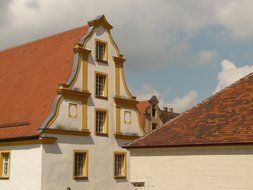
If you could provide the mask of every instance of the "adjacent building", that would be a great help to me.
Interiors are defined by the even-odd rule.
[[[162,127],[134,141],[126,146],[130,152],[130,162],[131,180],[138,189],[179,190],[194,190],[198,189],[203,190],[221,190],[242,189],[249,190],[253,189],[253,182],[252,178],[253,174],[253,73],[252,73],[214,95],[192,108],[182,114]]]
[[[0,118],[0,189],[7,190],[82,190],[86,189],[99,190],[127,190],[132,188],[129,178],[129,152],[122,146],[143,135],[144,132],[139,121],[139,113],[136,106],[138,102],[128,89],[125,79],[124,70],[125,59],[114,41],[110,31],[113,28],[104,16],[99,16],[82,27],[73,29],[0,52],[0,107],[1,111]]]
[[[145,133],[149,133],[154,130],[160,127],[165,124],[165,123],[178,116],[179,114],[174,112],[172,108],[163,107],[163,109],[160,109],[159,104],[159,102],[156,96],[154,95],[148,100],[140,101],[137,105],[140,117],[140,121],[142,126],[145,131]]]

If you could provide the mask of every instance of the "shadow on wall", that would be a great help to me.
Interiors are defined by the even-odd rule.
[[[130,155],[133,156],[181,156],[202,155],[253,155],[253,146],[209,146],[205,147],[192,147],[164,148],[157,148],[137,149],[130,149]]]
[[[46,153],[56,154],[60,154],[62,153],[59,147],[59,143],[67,144],[71,144],[88,145],[94,144],[94,142],[91,137],[92,136],[82,136],[73,138],[73,136],[58,135],[57,138],[57,143],[51,144],[44,144],[43,146]]]

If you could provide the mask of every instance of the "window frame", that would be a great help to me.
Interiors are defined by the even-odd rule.
[[[89,155],[88,150],[74,150],[73,153],[73,179],[77,180],[84,179],[88,179],[89,169]],[[75,163],[76,154],[80,154],[80,153],[85,155],[84,158],[83,171],[83,175],[81,176],[76,176],[75,173],[76,173],[75,171],[75,167],[76,161]]]
[[[105,41],[98,39],[96,39],[95,42],[95,57],[97,62],[108,63],[108,43]],[[97,56],[98,54],[98,48],[97,50],[98,45],[102,45],[104,47],[104,51],[102,59]]]
[[[106,73],[95,71],[95,75],[94,79],[95,77],[94,82],[95,80],[94,88],[94,92],[96,93],[94,93],[96,98],[101,99],[108,100],[108,74]],[[97,76],[101,76],[105,78],[104,85],[104,87],[102,95],[97,95]]]
[[[158,129],[157,128],[157,123],[152,123],[152,127],[151,125],[152,130]],[[154,127],[155,125],[155,129]]]
[[[114,154],[114,163],[113,161],[114,167],[114,173],[113,175],[115,179],[118,179],[127,178],[127,153],[123,151],[115,151]],[[123,159],[123,165],[121,170],[123,174],[121,175],[116,175],[116,156],[119,155],[123,155],[123,157],[124,161]]]
[[[9,151],[0,151],[0,179],[4,179],[8,180],[10,177],[10,171],[11,157],[11,152]],[[3,166],[4,168],[3,161],[3,154],[7,154],[9,155],[8,166],[8,175],[6,176],[3,175]]]
[[[108,122],[109,124],[108,117],[109,119],[108,112],[109,114],[108,109],[96,108],[95,108],[94,121],[94,130],[96,135],[101,136],[108,136]],[[105,117],[103,127],[103,132],[101,133],[102,132],[97,132],[97,112],[101,112],[105,113]]]

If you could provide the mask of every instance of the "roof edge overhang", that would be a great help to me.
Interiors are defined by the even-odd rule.
[[[56,142],[57,138],[53,137],[42,137],[39,135],[34,135],[32,136],[28,136],[18,137],[10,138],[0,139],[0,146],[13,146],[22,145],[39,144],[52,144]]]
[[[253,145],[253,141],[251,142],[245,142],[229,143],[218,143],[202,144],[188,144],[172,145],[164,145],[154,146],[156,145],[150,146],[123,146],[123,148],[130,149],[147,149],[164,148],[177,148],[194,147],[203,147],[220,146],[251,146]]]

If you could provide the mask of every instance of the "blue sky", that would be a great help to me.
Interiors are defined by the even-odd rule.
[[[160,0],[155,1],[149,0],[110,0],[106,1],[86,0],[9,0],[0,2],[0,34],[1,38],[0,49],[4,49],[85,24],[90,20],[101,14],[105,14],[109,21],[114,27],[112,33],[123,54],[127,59],[125,70],[128,84],[132,92],[140,99],[147,99],[153,94],[157,95],[162,106],[174,107],[176,111],[181,112],[212,95],[215,90],[217,91],[234,82],[243,76],[253,71],[253,11],[253,1],[249,0]]]

